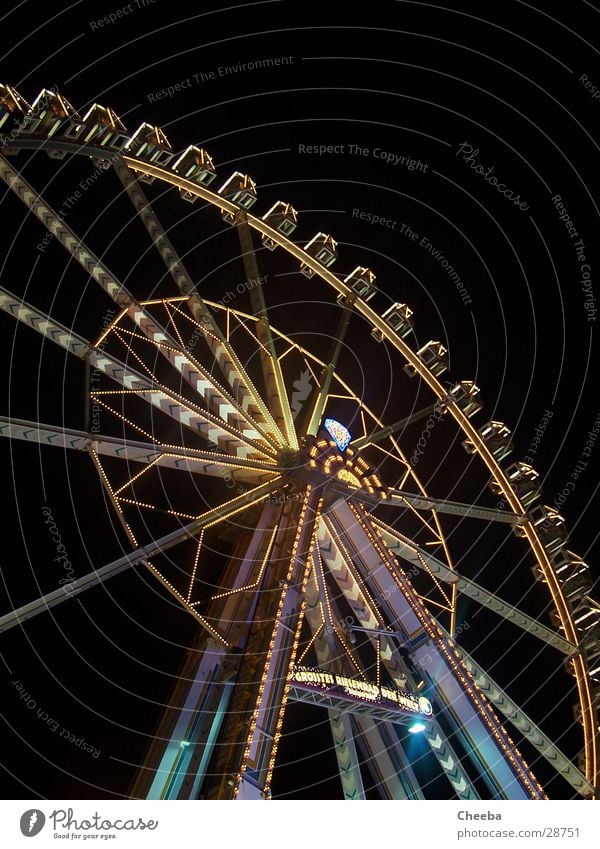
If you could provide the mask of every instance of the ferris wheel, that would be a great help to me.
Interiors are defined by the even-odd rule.
[[[418,345],[411,307],[385,298],[371,269],[361,264],[337,276],[338,244],[324,231],[297,243],[298,214],[289,202],[278,201],[258,218],[256,184],[240,171],[220,181],[209,153],[195,145],[176,153],[161,128],[144,123],[131,135],[114,111],[95,103],[82,117],[58,92],[44,89],[31,105],[12,87],[0,86],[0,177],[104,293],[111,311],[91,340],[2,288],[0,305],[10,316],[85,363],[87,407],[80,427],[0,417],[0,436],[87,454],[131,549],[123,556],[0,618],[0,632],[25,622],[130,568],[146,572],[196,621],[199,630],[131,795],[157,799],[270,798],[286,707],[293,702],[322,708],[329,725],[345,799],[365,799],[366,776],[382,798],[426,799],[428,785],[410,757],[410,739],[422,735],[428,773],[445,779],[448,799],[543,799],[547,793],[517,745],[550,764],[573,796],[598,797],[598,709],[600,697],[600,607],[591,597],[592,582],[587,565],[569,549],[563,516],[543,503],[536,470],[514,458],[510,429],[500,420],[485,421],[479,387],[471,380],[448,380],[448,351],[437,339]],[[28,182],[16,165],[19,153],[42,150],[58,161],[78,154],[115,173],[167,271],[171,294],[156,297],[129,289]],[[515,631],[565,663],[565,689],[573,692],[582,753],[575,764],[465,647],[458,606],[463,598],[508,624]],[[245,278],[213,299],[203,297],[154,211],[142,184],[163,185],[219,214],[236,238]],[[506,541],[504,551],[547,590],[551,621],[541,621],[503,598],[501,578],[494,591],[469,577],[465,552],[484,528]],[[284,253],[290,293],[301,279],[328,330],[316,332],[312,314],[298,302],[269,304],[273,264]],[[383,403],[364,391],[364,375],[346,364],[359,346],[369,362],[387,361],[395,382],[373,380]],[[435,450],[434,475],[419,472]]]

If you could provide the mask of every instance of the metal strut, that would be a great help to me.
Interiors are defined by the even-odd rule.
[[[342,302],[342,312],[334,338],[328,363],[322,371],[319,382],[319,386],[306,431],[308,435],[316,436],[319,428],[329,393],[331,384],[337,365],[352,315],[352,308],[356,297],[354,293]]]
[[[257,318],[257,334],[260,345],[260,356],[269,408],[281,432],[287,437],[287,441],[292,449],[297,450],[299,446],[294,422],[280,362],[278,358],[268,317],[267,309],[253,243],[252,232],[241,213],[236,223],[236,227],[240,243],[247,282],[247,287],[253,313]]]
[[[480,519],[488,521],[496,521],[516,525],[524,521],[525,517],[516,514],[488,508],[477,507],[473,505],[425,496],[393,489],[387,489],[385,498],[376,495],[372,495],[365,491],[346,486],[343,482],[333,479],[328,485],[328,489],[334,491],[342,496],[374,506],[389,506],[394,507],[410,505],[416,509]]]
[[[242,436],[252,439],[266,439],[266,450],[272,452],[274,447],[269,443],[265,434],[259,431],[258,425],[248,421],[248,414],[242,410],[235,400],[216,384],[212,375],[197,362],[181,351],[178,343],[136,300],[128,290],[99,259],[58,216],[55,211],[41,200],[30,185],[0,156],[0,176],[12,190],[76,260],[89,275],[115,302],[117,306],[127,311],[129,317],[166,360],[180,373],[185,381],[197,392],[209,409],[226,423],[231,419]]]
[[[94,347],[81,336],[15,296],[0,286],[0,308],[82,360],[89,354],[90,364],[128,391],[132,391],[173,419],[184,425],[203,438],[221,445],[225,452],[245,458],[250,455],[265,456],[266,449],[263,444],[246,440],[241,433],[222,419],[170,392],[149,378],[100,349]]]
[[[187,304],[220,370],[229,384],[242,410],[260,427],[266,432],[273,445],[284,445],[284,439],[268,409],[229,342],[221,331],[211,311],[199,294],[188,272],[163,229],[137,179],[123,159],[114,161],[114,169],[172,278],[181,294],[188,297]]]
[[[158,539],[138,548],[134,551],[66,585],[14,610],[10,613],[0,617],[0,633],[7,630],[68,599],[96,585],[133,566],[160,554],[188,538],[194,539],[201,529],[231,517],[246,508],[263,500],[280,485],[280,479],[262,485],[217,508],[212,509],[188,524]]]
[[[450,569],[442,562],[429,552],[418,547],[412,542],[375,517],[371,517],[372,522],[390,551],[397,556],[413,564],[422,571],[429,571],[442,581],[457,588],[460,592],[501,616],[526,632],[538,638],[567,655],[571,654],[578,649],[562,636],[498,597],[493,593],[471,580]]]
[[[230,468],[233,479],[246,480],[256,478],[256,483],[262,483],[267,475],[277,474],[280,469],[272,463],[231,457],[181,446],[174,446],[114,437],[57,426],[0,416],[0,436],[56,447],[80,451],[94,450],[99,454],[113,457],[129,462],[157,465],[196,474],[202,474],[222,477],[226,469]]]
[[[379,443],[389,436],[393,435],[404,428],[430,415],[438,409],[438,403],[435,403],[392,424],[364,436],[352,442],[351,447],[357,451],[369,445]]]

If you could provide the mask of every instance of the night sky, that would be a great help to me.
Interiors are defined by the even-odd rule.
[[[32,102],[43,87],[56,86],[82,114],[94,101],[113,108],[132,132],[144,121],[161,126],[176,150],[195,143],[211,152],[221,182],[235,170],[250,174],[258,186],[257,215],[281,199],[298,209],[300,224],[293,238],[303,244],[319,230],[333,235],[340,247],[335,271],[344,276],[359,264],[373,268],[381,294],[376,309],[398,300],[414,309],[416,348],[435,338],[449,349],[449,380],[474,379],[486,406],[477,423],[500,418],[512,430],[516,460],[529,454],[542,479],[546,504],[558,503],[570,530],[569,546],[600,576],[597,482],[600,470],[597,317],[599,293],[600,5],[582,0],[566,3],[383,0],[359,5],[272,0],[238,5],[137,0],[130,3],[55,2],[46,9],[28,0],[1,14],[3,41],[0,78]],[[126,798],[197,625],[143,572],[131,571],[0,636],[1,786],[5,798]],[[128,546],[88,456],[2,439],[3,531],[0,615],[57,587],[64,574],[45,520],[51,514],[77,578],[120,555]],[[139,299],[178,294],[113,173],[95,175],[89,159],[51,161],[44,152],[10,159]],[[0,284],[90,339],[98,337],[111,302],[55,241],[40,249],[45,230],[1,184],[2,232]],[[582,745],[572,714],[573,688],[559,656],[462,598],[458,620],[469,624],[460,640],[574,761]],[[3,360],[0,415],[84,428],[84,366],[2,312],[0,326]],[[218,300],[245,276],[234,234],[211,209],[182,202],[174,189],[156,184],[144,188],[203,296]],[[531,575],[532,557],[502,530],[464,527],[447,520],[457,568],[548,625],[548,596]],[[294,704],[288,711],[273,788],[274,798],[341,798],[325,713]],[[336,316],[317,284],[299,275],[293,259],[261,251],[273,323],[325,356]],[[390,351],[376,345],[362,319],[356,318],[339,364],[358,394],[390,423],[419,401]],[[463,476],[466,458],[455,430],[436,428],[421,468],[433,495],[466,501],[487,482],[476,467]],[[551,796],[566,799],[572,792],[525,743],[521,749]],[[409,454],[421,431],[417,425],[405,435]],[[444,797],[444,787],[432,780],[427,795]],[[493,507],[496,499],[484,490],[479,502]],[[249,310],[246,294],[234,306]],[[573,479],[583,455],[588,463]]]

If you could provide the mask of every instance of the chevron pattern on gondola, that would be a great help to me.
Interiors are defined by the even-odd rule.
[[[431,721],[423,732],[425,737],[451,784],[458,798],[465,800],[475,800],[480,798],[472,786],[468,778],[462,769],[459,759],[450,744],[441,732],[437,722]]]
[[[474,681],[492,703],[511,723],[569,783],[576,791],[584,795],[592,794],[592,788],[581,771],[570,761],[500,687],[473,659],[465,650],[457,646],[457,650],[461,657],[466,668],[473,677]]]

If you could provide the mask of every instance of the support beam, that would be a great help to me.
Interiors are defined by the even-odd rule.
[[[345,800],[362,800],[366,799],[360,768],[351,718],[344,711],[331,708],[328,711],[329,720],[338,766],[339,773]]]
[[[474,763],[485,767],[484,774],[494,797],[515,799],[544,798],[543,790],[502,726],[484,695],[473,686],[467,686],[471,676],[434,618],[427,610],[406,575],[400,570],[393,556],[370,523],[369,518],[362,507],[338,502],[324,521],[333,536],[345,527],[345,544],[348,549],[348,571],[355,571],[364,594],[376,600],[387,621],[404,634],[411,644],[410,655],[414,664],[422,669],[423,678],[429,682],[436,699],[453,709],[446,715],[470,755],[478,753]],[[382,651],[382,662],[386,662]]]
[[[353,307],[356,298],[354,294],[343,300],[341,305],[342,311],[334,337],[331,351],[328,363],[321,373],[319,383],[313,403],[307,430],[308,435],[316,436],[318,431],[329,394],[332,381],[352,315]]]
[[[495,521],[515,525],[519,524],[524,520],[525,516],[488,508],[484,508],[473,505],[425,496],[393,489],[386,489],[387,497],[383,498],[358,489],[347,486],[338,480],[332,480],[328,487],[328,489],[340,495],[372,506],[405,507],[409,505],[419,510],[432,511],[471,518],[475,518],[490,522]]]
[[[455,644],[455,648],[461,657],[466,667],[473,677],[478,687],[482,690],[489,700],[502,714],[561,776],[570,784],[577,793],[583,796],[594,796],[594,790],[583,774],[561,751],[491,677],[461,646]]]
[[[263,500],[281,484],[281,478],[260,486],[219,507],[206,512],[190,523],[156,540],[151,542],[87,575],[9,613],[0,618],[0,633],[9,629],[66,600],[71,598],[129,568],[162,553],[172,547],[187,539],[194,539],[200,530],[232,517],[248,507]]]
[[[344,555],[329,529],[324,519],[320,524],[318,537],[323,559],[336,583],[340,592],[345,598],[361,626],[368,634],[373,648],[381,636],[378,632],[384,630],[380,610],[370,606],[366,593],[357,579],[352,560]],[[456,754],[443,733],[437,721],[434,717],[428,721],[425,733],[433,753],[457,795],[460,799],[473,799],[478,797]],[[398,650],[397,641],[394,634],[392,639],[386,640],[381,650],[381,660],[391,678],[398,687],[404,686],[408,676],[407,667]],[[415,626],[411,623],[409,627],[412,632]]]
[[[239,649],[243,645],[248,623],[252,621],[265,578],[261,564],[268,560],[280,510],[276,504],[266,501],[249,540],[240,541],[222,572],[221,584],[234,590],[211,602],[206,610],[207,620],[215,623],[233,650],[226,652],[221,644],[200,634],[188,654],[156,733],[151,743],[132,793],[137,798],[166,799],[203,799],[205,784],[214,778],[208,768],[216,750],[222,745],[221,729],[227,715],[243,656]],[[242,587],[251,585],[255,587],[254,592],[243,592]]]
[[[284,445],[285,441],[281,432],[277,427],[268,409],[229,342],[222,333],[211,311],[198,293],[188,272],[163,229],[135,175],[122,158],[114,161],[114,169],[142,222],[146,228],[168,271],[181,294],[188,297],[188,306],[221,372],[232,389],[236,402],[245,413],[269,438],[273,445]]]
[[[280,431],[286,436],[289,446],[296,451],[299,446],[295,426],[279,358],[278,358],[269,321],[267,309],[253,243],[252,232],[246,221],[240,214],[236,227],[240,243],[252,311],[257,318],[256,329],[260,346],[259,350],[269,409]]]
[[[438,403],[431,405],[400,420],[386,427],[380,429],[364,436],[352,442],[351,447],[357,451],[372,444],[376,444],[404,429],[406,427],[429,416],[438,409]]]
[[[527,633],[535,636],[549,645],[569,656],[578,649],[562,636],[503,600],[482,586],[450,569],[427,550],[421,548],[375,517],[371,517],[371,521],[389,550],[398,557],[409,562],[422,571],[428,571],[442,581],[456,588],[460,592],[509,621]]]
[[[377,721],[367,716],[353,717],[352,722],[357,728],[357,744],[364,753],[363,762],[374,778],[376,787],[382,797],[391,800],[424,800],[425,796],[419,785],[410,761],[406,755],[398,737],[398,726]]]
[[[129,317],[159,352],[197,393],[214,415],[222,418],[226,424],[231,419],[233,427],[237,429],[247,438],[254,440],[267,439],[255,426],[247,421],[247,415],[227,393],[216,383],[209,371],[180,350],[179,344],[157,320],[148,314],[129,291],[95,254],[57,214],[49,205],[43,202],[25,179],[0,156],[0,176],[29,209],[65,248],[84,270],[114,301],[119,308],[127,310]],[[266,441],[269,451],[273,447]]]
[[[231,474],[232,479],[262,483],[280,470],[274,464],[255,460],[246,460],[180,446],[166,446],[135,440],[114,437],[17,419],[11,419],[0,416],[0,436],[65,449],[83,451],[95,450],[98,454],[135,463],[150,464],[191,473],[220,477]]]
[[[242,434],[216,416],[158,385],[154,381],[100,349],[92,347],[89,342],[0,286],[0,307],[17,319],[79,358],[84,360],[88,354],[90,364],[128,391],[132,391],[170,417],[202,437],[223,447],[226,453],[242,457],[265,457],[265,445],[242,438]]]
[[[312,565],[310,556],[314,543],[314,529],[320,510],[320,498],[307,486],[304,501],[284,503],[270,560],[270,568],[266,570],[263,592],[258,593],[257,603],[245,640],[240,647],[243,658],[228,716],[224,723],[222,742],[213,764],[213,778],[206,790],[206,798],[258,799],[268,797],[288,693],[289,676],[295,662],[305,608],[304,592]],[[232,786],[227,780],[230,775],[235,776]]]

